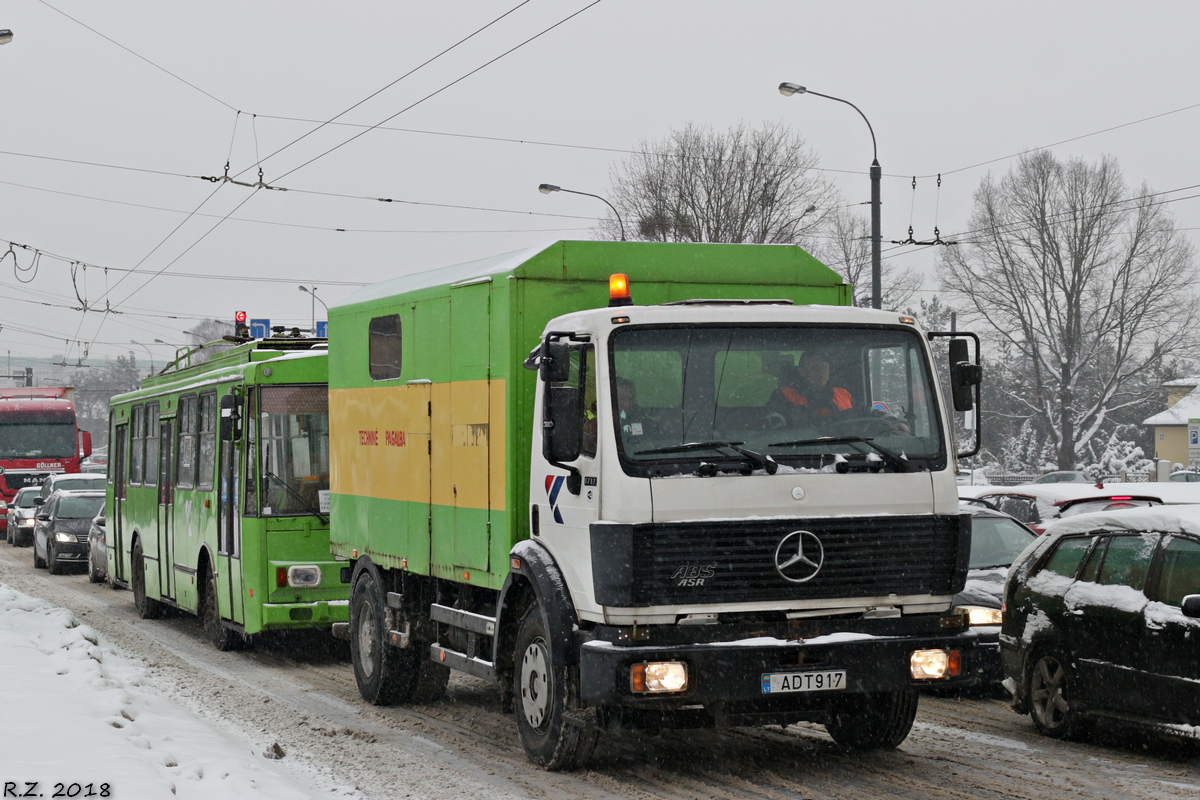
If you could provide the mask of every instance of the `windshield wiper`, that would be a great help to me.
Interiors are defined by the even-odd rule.
[[[328,524],[329,519],[325,516],[297,491],[269,470],[264,470],[265,476],[272,480],[280,486],[291,496],[299,502],[308,513],[318,518],[322,524]]]
[[[774,443],[769,444],[768,447],[779,447],[813,445],[840,444],[865,444],[880,455],[898,472],[906,472],[913,468],[906,457],[877,444],[870,438],[859,436],[843,436],[841,437],[823,437]]]
[[[778,469],[778,464],[771,456],[762,454],[742,446],[745,442],[737,441],[710,441],[706,442],[694,442],[671,446],[637,451],[634,455],[647,455],[679,453],[700,449],[708,449],[719,450],[723,448],[732,450],[748,459],[755,466],[763,469],[769,474],[774,475]]]

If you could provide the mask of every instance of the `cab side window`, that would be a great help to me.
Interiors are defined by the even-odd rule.
[[[400,377],[401,371],[401,322],[398,314],[372,318],[369,323],[368,338],[369,373],[372,380],[388,380]]]
[[[1200,594],[1200,542],[1190,539],[1175,537],[1168,541],[1163,548],[1162,557],[1162,567],[1159,581],[1158,600],[1166,604],[1178,607],[1182,605],[1182,599],[1189,594]]]

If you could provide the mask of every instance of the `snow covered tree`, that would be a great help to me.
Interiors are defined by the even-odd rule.
[[[1090,479],[1099,481],[1107,476],[1119,475],[1123,472],[1128,473],[1148,472],[1153,468],[1153,462],[1145,457],[1143,449],[1122,436],[1122,431],[1116,430],[1109,436],[1105,445],[1092,464],[1085,467],[1084,471]]]
[[[976,193],[970,235],[959,237],[960,246],[942,250],[937,268],[944,289],[975,318],[985,323],[1016,357],[1011,382],[1003,388],[1009,402],[1050,438],[1059,469],[1072,469],[1090,441],[1110,428],[1113,414],[1144,401],[1154,390],[1163,362],[1195,345],[1197,316],[1193,287],[1196,277],[1192,249],[1158,196],[1144,186],[1130,194],[1115,160],[1108,156],[1093,164],[1075,158],[1062,163],[1047,151],[1024,155],[1003,179],[985,178]]]

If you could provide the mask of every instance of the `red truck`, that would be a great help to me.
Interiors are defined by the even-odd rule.
[[[73,398],[75,389],[68,387],[0,388],[0,500],[7,504],[20,488],[39,485],[51,473],[79,473],[81,459],[91,454],[91,434],[78,429]],[[0,516],[0,531],[6,528],[6,520]]]

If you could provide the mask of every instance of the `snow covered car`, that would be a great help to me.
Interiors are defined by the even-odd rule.
[[[1182,502],[1178,500],[1163,500],[1163,489],[1168,484],[1091,484],[1065,483],[1045,486],[1026,484],[1009,487],[988,487],[969,493],[972,497],[989,502],[997,508],[1039,533],[1054,520],[1079,514],[1161,504],[1165,502]],[[1200,492],[1195,492],[1197,498],[1190,502],[1200,502]]]
[[[1072,735],[1087,720],[1111,720],[1193,735],[1200,722],[1200,658],[1196,658],[1200,634],[1200,506],[1179,505],[1089,514],[1055,522],[1013,564],[1005,590],[1005,609],[1000,640],[1006,687],[1012,692],[1015,711],[1029,714],[1040,732],[1055,739]]]
[[[37,510],[33,541],[33,559],[35,568],[48,567],[51,574],[62,574],[68,564],[85,565],[88,555],[88,534],[91,523],[105,500],[105,492],[94,491],[57,491]]]
[[[976,668],[976,686],[990,686],[998,684],[1003,679],[999,642],[1003,589],[1009,566],[1037,538],[1037,534],[1010,516],[974,501],[963,501],[960,508],[972,514],[972,532],[967,579],[964,589],[953,597],[955,611],[967,614],[971,630],[976,634],[979,644],[979,655]]]
[[[37,508],[33,499],[39,494],[40,487],[32,486],[20,489],[8,505],[6,535],[6,541],[12,546],[26,546],[31,543],[34,524],[34,514]]]
[[[35,499],[35,503],[40,506],[47,502],[52,493],[59,490],[76,491],[95,489],[104,490],[107,479],[105,475],[90,473],[55,473],[48,476],[43,482]]]
[[[88,532],[88,566],[87,573],[90,582],[97,583],[105,581],[107,576],[106,528],[105,506],[102,502],[98,512],[92,520]]]

